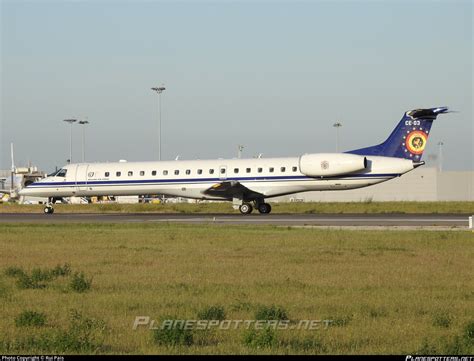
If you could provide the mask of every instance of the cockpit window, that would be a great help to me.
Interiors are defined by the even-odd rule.
[[[48,175],[48,177],[65,177],[67,173],[67,169],[61,169],[56,172],[54,172]]]

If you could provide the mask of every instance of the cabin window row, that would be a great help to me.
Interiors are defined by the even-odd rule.
[[[234,174],[240,174],[240,168],[234,168],[233,170]],[[121,177],[123,172],[118,171],[114,173],[116,177]],[[192,170],[188,169],[184,171],[186,175],[192,175]],[[275,167],[269,167],[268,170],[271,174],[275,172]],[[196,173],[199,175],[203,175],[203,169],[197,169]],[[286,167],[280,167],[280,172],[284,173],[284,172],[288,171]],[[245,168],[245,173],[252,173],[252,168]],[[165,176],[169,175],[169,170],[163,170],[162,174]],[[130,177],[134,175],[134,171],[128,171],[126,174]],[[220,171],[221,174],[225,174],[227,170],[226,168],[221,168]],[[294,165],[291,169],[292,172],[297,172],[298,168]],[[262,173],[264,168],[260,167],[256,169],[258,173]],[[211,168],[208,171],[209,174],[214,174],[216,170]],[[180,175],[180,170],[174,170],[173,175]],[[141,171],[137,173],[141,176],[145,176],[145,171]],[[151,173],[152,176],[156,176],[158,171],[154,170]],[[105,172],[105,177],[109,177],[111,172]]]

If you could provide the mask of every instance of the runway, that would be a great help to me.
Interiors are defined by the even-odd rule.
[[[254,214],[250,215],[230,214],[169,214],[147,213],[100,214],[80,213],[57,213],[53,215],[47,215],[36,213],[0,213],[0,223],[24,223],[47,224],[80,223],[174,223],[199,224],[244,225],[306,226],[347,227],[364,227],[429,228],[441,228],[468,229],[468,215],[440,214],[422,214],[418,215],[408,214],[276,214],[266,215]]]

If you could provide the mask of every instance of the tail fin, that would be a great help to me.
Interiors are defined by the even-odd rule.
[[[378,145],[359,149],[347,152],[353,154],[383,156],[411,159],[417,162],[421,160],[422,155],[425,148],[432,124],[439,114],[443,114],[448,112],[448,107],[437,107],[439,108],[422,109],[418,109],[406,112],[401,120],[385,142]]]

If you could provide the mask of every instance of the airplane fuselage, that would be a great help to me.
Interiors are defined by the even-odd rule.
[[[126,195],[161,194],[170,196],[200,199],[227,200],[232,199],[228,195],[220,196],[205,194],[206,190],[216,184],[234,181],[268,198],[309,191],[345,190],[365,187],[386,181],[414,169],[414,163],[409,159],[375,156],[367,156],[367,168],[362,171],[333,176],[310,177],[300,171],[300,157],[202,160],[184,160],[151,162],[124,162],[71,164],[62,168],[63,173],[47,177],[30,185],[22,190],[22,195],[29,195],[51,197]]]
[[[374,185],[402,175],[423,164],[421,160],[431,129],[432,124],[438,115],[448,113],[447,106],[427,109],[417,109],[406,112],[388,138],[379,144],[342,153],[321,153],[305,154],[299,157],[277,158],[227,159],[180,161],[143,162],[90,163],[68,165],[51,175],[22,189],[19,195],[49,197],[44,213],[54,213],[51,203],[56,197],[86,196],[156,195],[160,194],[177,197],[216,200],[232,200],[234,207],[238,207],[242,214],[252,213],[252,202],[261,214],[271,213],[271,206],[264,199],[291,194],[312,191],[348,190]]]

